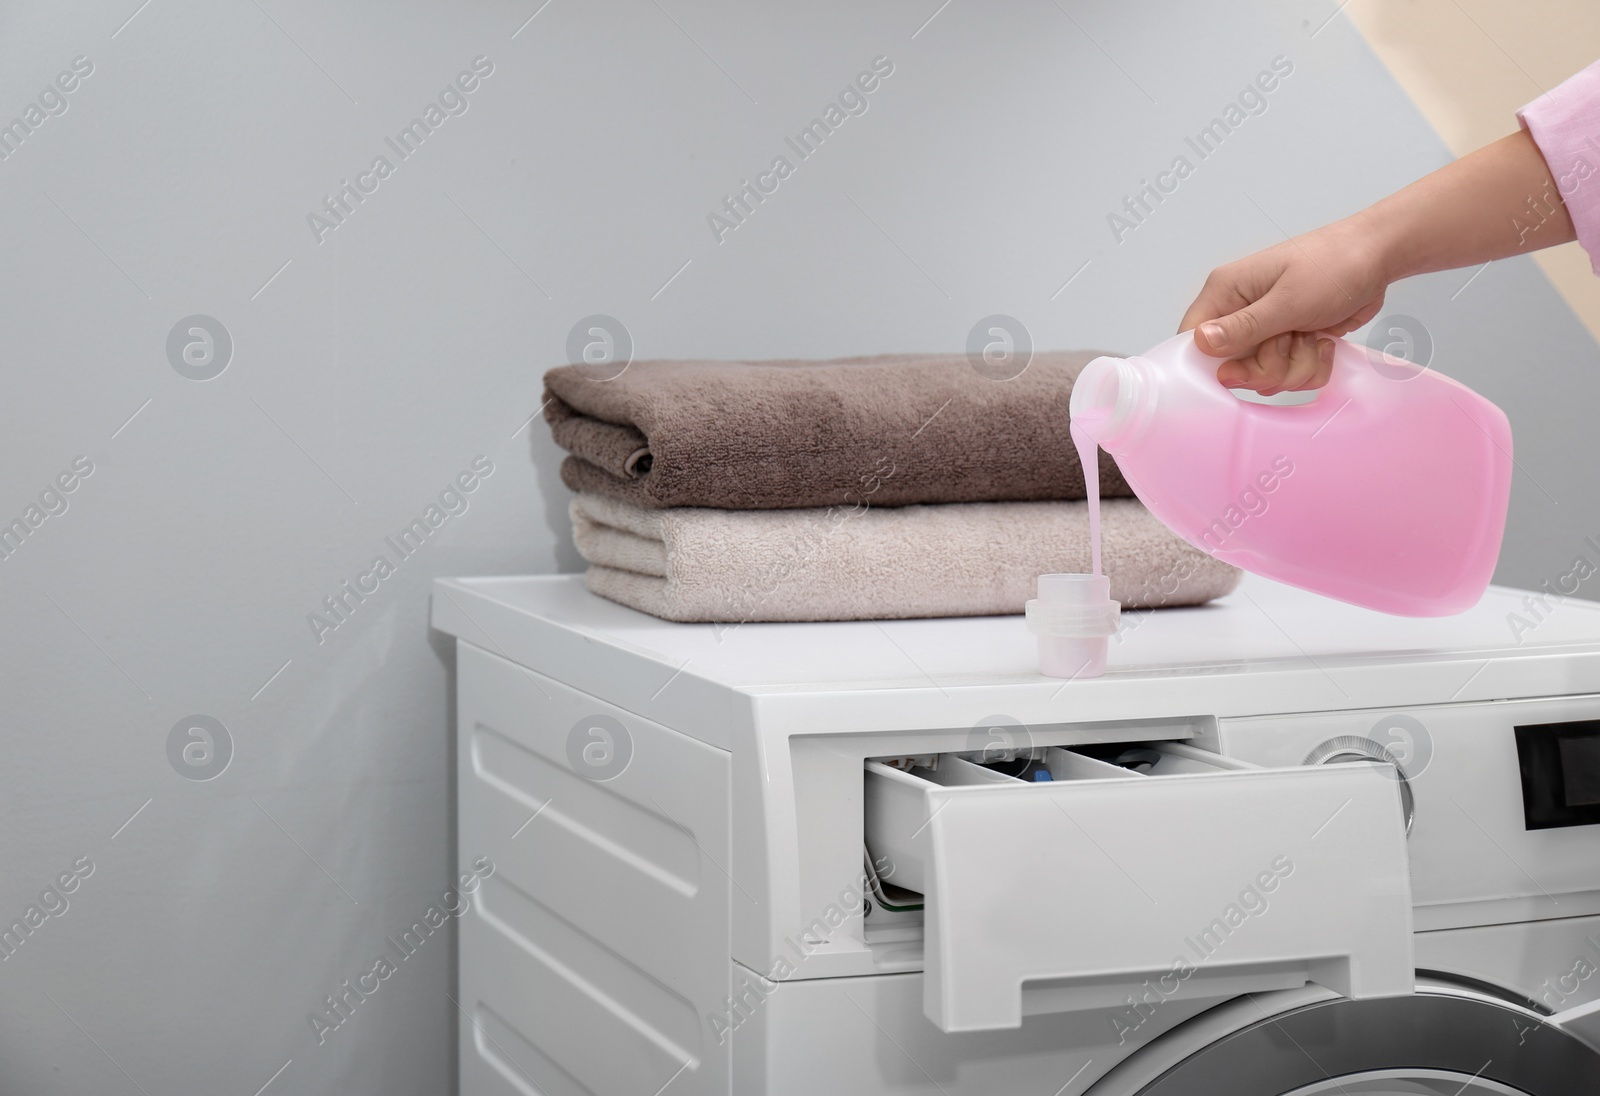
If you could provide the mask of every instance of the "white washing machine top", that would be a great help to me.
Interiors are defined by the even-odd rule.
[[[1062,682],[1039,674],[1034,639],[1019,616],[821,623],[689,624],[670,623],[590,595],[580,575],[438,579],[433,598],[433,626],[526,666],[536,665],[597,696],[636,711],[728,690],[749,697],[765,730],[801,733],[822,723],[838,731],[970,725],[999,710],[1028,725],[1185,715],[1201,712],[1222,716],[1408,706],[1600,692],[1600,604],[1493,586],[1470,612],[1447,618],[1403,618],[1365,610],[1247,574],[1235,593],[1203,607],[1126,612],[1103,678]]]

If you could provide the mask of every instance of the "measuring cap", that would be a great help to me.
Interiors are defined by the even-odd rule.
[[[1050,574],[1038,576],[1037,598],[1026,602],[1025,617],[1027,627],[1038,636],[1040,670],[1044,675],[1068,679],[1099,676],[1105,669],[1109,637],[1116,632],[1120,618],[1120,604],[1109,597],[1109,579],[1103,575],[1081,574]]]

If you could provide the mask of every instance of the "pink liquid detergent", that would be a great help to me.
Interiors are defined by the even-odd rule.
[[[1102,572],[1102,554],[1100,524],[1100,492],[1098,480],[1098,446],[1094,439],[1075,416],[1069,423],[1069,431],[1078,455],[1085,479],[1091,548],[1092,574],[1099,576]]]
[[[1509,501],[1512,442],[1509,422],[1499,408],[1455,380],[1338,339],[1330,382],[1310,404],[1273,406],[1243,402],[1215,380],[1220,360],[1203,355],[1186,332],[1135,358],[1096,358],[1080,374],[1071,398],[1071,433],[1083,465],[1089,498],[1094,572],[1101,572],[1096,445],[1112,455],[1140,499],[1157,518],[1198,549],[1251,572],[1354,604],[1400,615],[1439,616],[1462,612],[1480,600],[1497,561]]]

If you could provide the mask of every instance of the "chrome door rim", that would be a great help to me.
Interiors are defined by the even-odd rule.
[[[1366,1071],[1324,1080],[1287,1092],[1283,1096],[1408,1096],[1527,1096],[1525,1090],[1510,1087],[1499,1082],[1451,1071],[1408,1069]]]
[[[1421,1087],[1432,1071],[1452,1079],[1463,1096],[1569,1096],[1576,1091],[1600,1093],[1600,1051],[1551,1023],[1549,1017],[1495,994],[1430,978],[1420,979],[1417,995],[1350,1000],[1313,987],[1260,998],[1245,996],[1177,1027],[1146,1048],[1155,1057],[1141,1063],[1142,1053],[1120,1064],[1091,1091],[1112,1096],[1332,1096],[1355,1092],[1346,1081],[1391,1079],[1390,1093],[1433,1096],[1441,1090]],[[1364,1096],[1389,1096],[1383,1088],[1368,1086]],[[1454,1089],[1444,1088],[1441,1096],[1456,1096]]]

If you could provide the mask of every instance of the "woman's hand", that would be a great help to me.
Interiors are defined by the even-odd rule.
[[[1247,387],[1262,394],[1321,387],[1329,380],[1333,343],[1326,336],[1342,335],[1371,321],[1381,309],[1388,279],[1381,245],[1361,213],[1215,269],[1181,321],[1180,332],[1197,327],[1196,343],[1206,354],[1232,359],[1218,368],[1218,381],[1229,388]]]
[[[1340,336],[1371,321],[1380,310],[1388,284],[1418,274],[1474,265],[1574,240],[1577,231],[1536,142],[1522,129],[1456,161],[1354,215],[1214,270],[1180,324],[1180,332],[1196,328],[1196,345],[1207,354],[1232,359],[1218,368],[1218,381],[1229,387],[1248,387],[1264,394],[1323,386],[1330,375],[1332,344],[1324,336]]]

